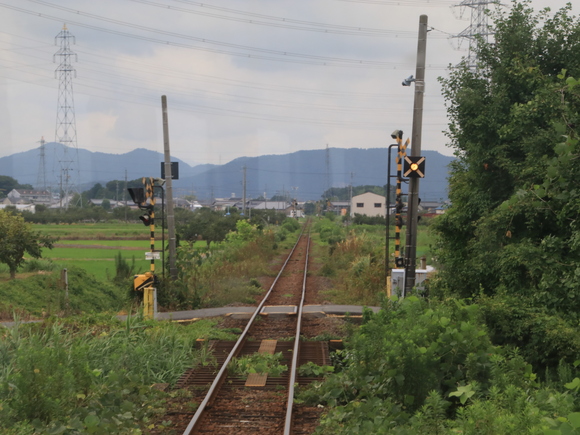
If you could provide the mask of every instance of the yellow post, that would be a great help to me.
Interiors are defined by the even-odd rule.
[[[151,287],[144,288],[144,297],[143,301],[144,305],[144,318],[149,319],[154,319],[154,296],[155,288]]]

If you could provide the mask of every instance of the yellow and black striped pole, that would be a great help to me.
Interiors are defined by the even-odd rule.
[[[150,272],[153,278],[151,285],[143,289],[144,293],[144,317],[147,318],[153,319],[155,315],[155,275],[155,239],[154,235],[155,231],[155,217],[154,208],[155,204],[154,187],[154,181],[152,177],[143,177],[142,181],[145,186],[145,193],[146,201],[148,204],[148,212],[150,219],[149,223],[150,229],[150,245],[151,257]]]
[[[403,145],[402,138],[397,138],[398,148],[397,161],[396,159],[397,167],[396,201],[395,214],[395,259],[401,258],[400,251],[400,237],[401,229],[403,224],[401,214],[403,206],[402,199],[402,191],[401,187],[402,177],[402,166],[403,160],[406,155],[406,149],[409,144],[409,138]]]

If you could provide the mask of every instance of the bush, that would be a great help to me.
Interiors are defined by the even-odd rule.
[[[310,389],[302,398],[306,400],[339,407],[328,418],[346,418],[345,411],[351,412],[363,402],[375,401],[388,409],[406,409],[406,413],[415,411],[424,405],[430,391],[435,390],[445,397],[460,385],[475,381],[484,385],[489,377],[490,355],[495,351],[479,320],[480,314],[477,306],[469,306],[459,302],[449,305],[430,304],[415,297],[410,297],[400,302],[390,302],[377,314],[367,311],[364,315],[364,323],[349,341],[343,353],[346,366],[338,375],[331,375],[322,387]],[[352,418],[365,418],[357,412]]]
[[[31,258],[33,259],[27,259],[23,264],[20,269],[20,271],[26,273],[44,271],[53,271],[58,267],[49,259],[37,259]]]
[[[233,235],[225,242],[213,245],[209,248],[202,249],[196,248],[192,245],[181,247],[178,253],[179,284],[174,284],[165,291],[172,296],[166,295],[166,299],[173,301],[172,309],[192,309],[201,306],[221,306],[236,302],[255,303],[254,299],[256,287],[248,284],[251,277],[266,274],[267,262],[274,254],[275,240],[279,240],[279,233],[285,234],[283,229],[275,234],[270,231],[258,231],[254,226],[245,222],[240,225],[252,228],[250,240],[239,240],[238,235]]]
[[[301,226],[297,219],[291,218],[286,218],[283,223],[281,227],[285,230],[290,233],[294,232],[300,229],[302,227]]]
[[[499,345],[517,347],[525,358],[534,368],[539,373],[556,370],[562,360],[571,363],[580,359],[580,330],[576,324],[544,309],[536,307],[527,298],[504,295],[491,297],[482,295],[477,298],[493,342]]]
[[[364,324],[349,340],[342,352],[342,372],[328,376],[326,382],[313,384],[300,394],[300,399],[310,404],[322,404],[329,407],[316,434],[392,434],[484,434],[488,435],[517,433],[546,434],[574,433],[580,426],[580,414],[574,412],[578,406],[580,379],[576,378],[565,386],[561,383],[572,378],[569,371],[562,368],[559,389],[540,385],[531,367],[517,351],[493,346],[482,322],[482,308],[459,301],[435,303],[410,297],[402,301],[390,301],[378,314],[364,313]]]
[[[115,267],[116,273],[114,278],[114,282],[120,284],[125,282],[135,274],[135,256],[132,257],[131,265],[123,256],[120,251],[115,257]]]

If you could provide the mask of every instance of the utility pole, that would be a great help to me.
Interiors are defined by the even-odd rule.
[[[125,183],[123,193],[124,210],[125,214],[125,222],[127,222],[127,201],[126,197],[127,187],[127,169],[125,169]]]
[[[243,169],[243,200],[242,213],[245,217],[246,213],[246,167],[244,164]]]
[[[350,176],[349,195],[349,221],[348,221],[350,224],[350,221],[353,216],[352,198],[353,196],[353,184],[354,172],[350,172]]]
[[[169,247],[169,269],[171,280],[177,280],[176,254],[176,238],[173,201],[172,184],[172,172],[170,152],[168,126],[167,103],[167,99],[164,94],[162,97],[163,134],[164,138],[164,157],[165,179],[167,195],[167,222],[169,239],[168,243]]]
[[[421,15],[419,23],[418,41],[415,88],[413,118],[410,156],[421,156],[421,140],[422,126],[425,69],[426,59],[426,49],[427,29],[428,19],[427,15]],[[405,287],[404,294],[411,291],[415,285],[417,231],[418,209],[419,178],[409,178],[408,203],[407,226],[405,257]]]
[[[46,191],[47,189],[46,177],[45,154],[45,141],[42,135],[40,142],[40,157],[39,168],[37,178],[36,186],[35,186],[37,190]]]
[[[326,155],[325,159],[326,167],[326,198],[324,199],[329,199],[330,197],[331,182],[330,175],[330,153],[329,148],[327,143],[326,148]]]

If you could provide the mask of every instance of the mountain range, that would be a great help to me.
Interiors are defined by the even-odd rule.
[[[201,199],[220,197],[242,196],[244,177],[247,199],[262,196],[284,195],[301,200],[318,200],[327,188],[366,185],[384,186],[387,182],[388,148],[328,148],[317,150],[304,150],[282,155],[266,155],[255,157],[241,157],[222,165],[203,164],[192,166],[173,156],[172,161],[179,164],[179,179],[173,181],[175,196],[194,194]],[[164,158],[163,153],[139,148],[124,154],[114,154],[94,152],[79,148],[78,153],[68,149],[65,155],[70,162],[69,167],[74,168],[74,161],[78,154],[78,175],[71,179],[79,190],[87,190],[96,183],[104,184],[112,180],[131,180],[142,177],[160,177],[161,165]],[[44,178],[42,174],[41,152],[39,148],[0,158],[0,175],[12,176],[22,184],[30,184],[37,188],[42,188],[46,178],[46,186],[58,189],[62,158],[64,145],[52,142],[44,145]],[[448,165],[455,159],[433,151],[423,151],[422,155],[426,158],[425,177],[420,184],[420,195],[423,200],[437,201],[447,199]],[[396,166],[396,154],[393,150],[391,158],[391,184],[395,184]]]

